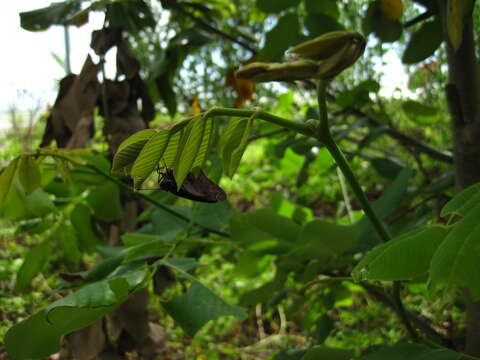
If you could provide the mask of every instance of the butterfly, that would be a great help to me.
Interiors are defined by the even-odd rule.
[[[200,202],[209,203],[214,203],[220,201],[226,200],[227,197],[225,191],[219,186],[205,175],[201,169],[197,174],[191,173],[193,172],[188,173],[180,189],[177,189],[177,185],[173,173],[173,169],[165,168],[159,171],[159,183],[160,189],[167,191],[177,196]]]

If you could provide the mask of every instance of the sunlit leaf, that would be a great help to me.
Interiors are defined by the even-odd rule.
[[[147,129],[138,132],[128,138],[120,144],[114,157],[112,166],[112,170],[116,171],[121,169],[134,162],[140,152],[149,139],[157,133],[156,130],[151,129]]]
[[[363,260],[356,266],[352,272],[353,278],[357,280],[411,280],[423,277],[427,274],[430,266],[430,262],[435,252],[448,234],[448,229],[443,227],[432,227],[419,229],[409,232],[378,246],[369,252]]]
[[[135,161],[131,171],[131,175],[134,179],[137,190],[159,163],[164,154],[165,150],[169,144],[170,135],[171,135],[169,130],[160,130],[146,142]]]

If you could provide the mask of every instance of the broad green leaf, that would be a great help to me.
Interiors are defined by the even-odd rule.
[[[435,253],[432,259],[430,269],[430,279],[433,284],[445,284],[448,291],[455,287],[466,287],[470,289],[473,296],[476,299],[480,298],[480,284],[478,280],[480,276],[480,263],[478,259],[480,255],[480,249],[478,244],[478,240],[480,236],[480,206],[478,203],[463,219],[455,224],[453,228]]]
[[[117,171],[122,169],[133,163],[142,149],[149,139],[157,133],[157,131],[152,129],[145,129],[147,130],[142,130],[134,134],[122,142],[118,148],[114,157],[112,167],[112,171]]]
[[[380,350],[374,351],[362,357],[361,360],[403,360],[407,359],[412,360],[460,360],[460,354],[451,350],[435,348],[431,348],[423,344],[413,343],[399,343],[392,346],[383,346]]]
[[[318,13],[308,13],[305,19],[305,26],[307,29],[310,37],[314,37],[322,35],[330,32],[344,30],[344,27],[338,23],[336,19],[326,14]]]
[[[24,259],[23,263],[18,272],[15,285],[15,291],[23,292],[26,291],[31,282],[36,275],[42,270],[46,263],[50,254],[50,245],[48,241],[44,241],[44,242],[30,249]]]
[[[240,163],[242,157],[245,151],[252,132],[252,128],[254,119],[254,117],[250,117],[247,121],[246,127],[244,133],[243,131],[242,137],[238,146],[232,151],[230,159],[229,166],[227,173],[228,176],[233,177]]]
[[[374,1],[370,3],[362,22],[362,27],[365,34],[369,34],[373,32],[378,39],[382,42],[392,42],[396,41],[400,38],[402,34],[403,28],[402,24],[397,20],[391,20],[385,17],[380,10],[378,5],[378,1]]]
[[[235,215],[231,217],[230,224],[230,229],[233,240],[239,242],[242,246],[246,247],[250,250],[262,253],[281,253],[289,251],[297,238],[300,226],[291,220],[285,217],[277,215],[272,209],[260,209],[251,212]]]
[[[316,322],[315,330],[314,334],[315,340],[317,344],[322,344],[327,338],[330,334],[334,328],[335,326],[334,322],[332,318],[326,314],[323,314]]]
[[[17,157],[9,163],[9,164],[0,174],[0,204],[3,206],[8,193],[9,193],[17,169],[17,165],[20,158]]]
[[[406,166],[398,160],[393,158],[372,158],[371,161],[373,168],[382,176],[390,180],[394,180]]]
[[[94,230],[93,226],[93,222],[92,215],[90,209],[86,206],[82,204],[78,204],[72,211],[70,215],[70,220],[75,230],[76,235],[78,240],[78,244],[81,251],[90,253],[94,251],[97,244],[99,240]]]
[[[123,214],[120,198],[120,192],[118,187],[119,186],[111,182],[107,182],[92,190],[87,197],[87,201],[93,211],[94,215],[96,218],[106,222],[112,222],[122,218]]]
[[[358,232],[359,230],[357,226],[349,226],[339,225],[316,219],[306,224],[300,230],[296,244],[296,246],[301,247],[301,253],[310,258],[315,257],[328,256],[337,257],[354,248],[355,245],[358,238]]]
[[[146,229],[141,232],[146,232],[160,236],[163,240],[168,241],[173,240],[181,231],[186,231],[189,226],[189,222],[177,217],[166,211],[157,207],[152,213],[150,218],[151,222],[150,229]],[[191,218],[192,215],[190,207],[171,206],[170,208],[183,215],[188,218]]]
[[[232,211],[230,203],[227,201],[222,201],[214,203],[201,203],[195,202],[193,209],[193,220],[198,224],[204,227],[220,230],[224,229],[228,226],[230,218]]]
[[[415,117],[418,116],[431,117],[437,115],[438,111],[438,109],[434,107],[420,103],[416,101],[411,100],[407,100],[402,103],[402,109],[404,110],[407,115]]]
[[[480,202],[480,182],[470,186],[454,196],[450,201],[445,204],[441,211],[441,216],[443,217],[451,214],[455,214],[464,216],[465,215]]]
[[[199,329],[203,327],[206,323],[219,317],[231,315],[235,316],[241,320],[245,319],[247,315],[244,309],[234,306],[228,304],[210,290],[198,282],[193,280],[190,287],[184,295],[178,296],[167,302],[162,303],[167,312],[182,328],[190,337],[193,337]]]
[[[264,46],[260,51],[258,55],[258,59],[265,61],[272,61],[281,59],[287,49],[295,43],[299,35],[299,23],[297,15],[293,13],[288,13],[279,18],[275,27],[266,34],[266,38]]]
[[[56,232],[56,237],[60,246],[64,254],[66,260],[74,264],[78,263],[81,258],[81,254],[78,247],[78,244],[73,227],[62,222],[59,226]]]
[[[414,64],[424,60],[433,55],[435,51],[439,48],[443,40],[443,32],[440,19],[434,19],[436,20],[424,22],[418,31],[413,33],[403,54],[402,61],[405,64]]]
[[[315,13],[316,14],[324,14],[329,16],[335,19],[337,19],[339,15],[338,0],[324,0],[320,1],[316,0],[304,0],[306,10],[307,14]]]
[[[141,286],[151,272],[146,268],[141,268],[112,278],[87,285],[74,293],[54,302],[49,306],[9,329],[5,337],[5,347],[11,359],[31,359],[42,358],[59,351],[62,336],[87,326],[111,311],[125,300],[125,294],[130,294]],[[124,280],[115,281],[120,278]],[[27,340],[29,345],[25,346]]]
[[[181,272],[186,273],[187,273],[193,269],[202,265],[202,264],[198,263],[194,258],[166,258],[168,259],[163,259],[159,260],[152,265],[153,266],[157,266],[164,265]]]
[[[383,281],[402,280],[412,280],[423,277],[427,275],[433,255],[448,234],[449,230],[443,227],[436,226],[427,228],[417,229],[402,235],[378,246],[369,252],[366,256],[352,271],[352,276],[356,281],[367,280],[379,280]]]
[[[53,3],[47,7],[20,13],[21,27],[30,31],[36,31],[47,30],[52,25],[61,25],[66,23],[70,16],[68,15],[72,15],[77,11],[79,4],[74,1],[65,1]]]
[[[235,118],[230,120],[224,132],[221,137],[220,148],[220,154],[224,171],[227,174],[230,168],[231,159],[233,151],[239,146],[242,140],[243,135],[246,131],[248,119],[239,118]]]
[[[151,241],[132,246],[133,247],[128,248],[128,252],[125,261],[127,262],[139,259],[157,257],[163,256],[171,249],[172,245],[163,240],[154,240]]]
[[[122,242],[125,246],[129,247],[156,240],[161,240],[161,239],[158,235],[141,233],[139,232],[130,232],[123,234],[121,237]]]
[[[203,116],[198,116],[190,121],[188,127],[190,130],[183,146],[179,148],[179,154],[178,161],[173,171],[177,186],[177,189],[180,189],[187,175],[192,171],[193,167],[201,148],[203,142],[206,140],[206,148],[202,151],[206,151],[210,142],[212,121],[205,122]],[[206,152],[201,155],[205,158],[201,159],[202,164],[205,159]],[[210,126],[206,126],[207,122]],[[207,139],[203,138],[207,135]],[[205,132],[208,131],[208,134]]]
[[[166,130],[160,130],[153,136],[149,138],[149,139],[140,152],[134,163],[131,171],[131,175],[134,179],[136,189],[138,189],[159,163],[169,143],[170,135],[170,131]]]
[[[26,155],[20,157],[18,168],[18,176],[19,180],[25,191],[27,195],[29,195],[38,188],[40,187],[41,178],[40,169],[37,162],[33,157]]]
[[[214,126],[213,117],[210,117],[206,119],[204,118],[202,119],[203,125],[201,140],[199,147],[192,166],[192,171],[196,172],[195,171],[202,168],[210,151],[210,149],[214,133]]]
[[[16,181],[12,184],[11,188],[3,204],[0,204],[0,213],[3,219],[8,220],[26,220],[45,216],[51,213],[56,209],[49,195],[39,188],[30,195],[26,195],[25,191],[18,181]]]
[[[290,7],[297,6],[300,2],[300,0],[257,0],[256,3],[257,8],[264,12],[269,13],[277,13]]]
[[[315,346],[309,349],[308,349],[301,359],[302,360],[320,360],[318,359],[327,360],[351,360],[354,356],[354,352],[351,350],[339,349],[335,348],[331,348],[324,346]]]

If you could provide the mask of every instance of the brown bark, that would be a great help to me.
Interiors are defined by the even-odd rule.
[[[446,18],[448,2],[444,0],[439,0],[437,3],[443,17],[444,29],[444,35],[447,52],[449,75],[449,83],[446,87],[446,95],[452,119],[454,150],[454,163],[457,185],[460,190],[480,181],[480,86],[477,59],[475,52],[473,17],[473,12],[465,14],[462,41],[459,49],[455,51],[450,42],[447,31],[447,23]],[[466,289],[466,320],[467,324],[466,335],[466,353],[475,356],[480,356],[480,301],[474,301]]]

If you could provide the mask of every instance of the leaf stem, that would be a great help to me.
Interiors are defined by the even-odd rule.
[[[320,118],[320,122],[317,128],[316,136],[318,140],[322,142],[330,153],[339,167],[350,185],[364,212],[372,224],[375,230],[384,242],[391,240],[392,236],[383,222],[377,215],[367,198],[363,190],[358,182],[345,157],[333,138],[330,131],[326,99],[326,90],[328,83],[327,81],[319,80],[317,84],[317,96]],[[400,282],[396,281],[393,284],[393,299],[397,314],[404,325],[410,337],[414,340],[419,338],[409,319],[400,295],[401,287]]]

